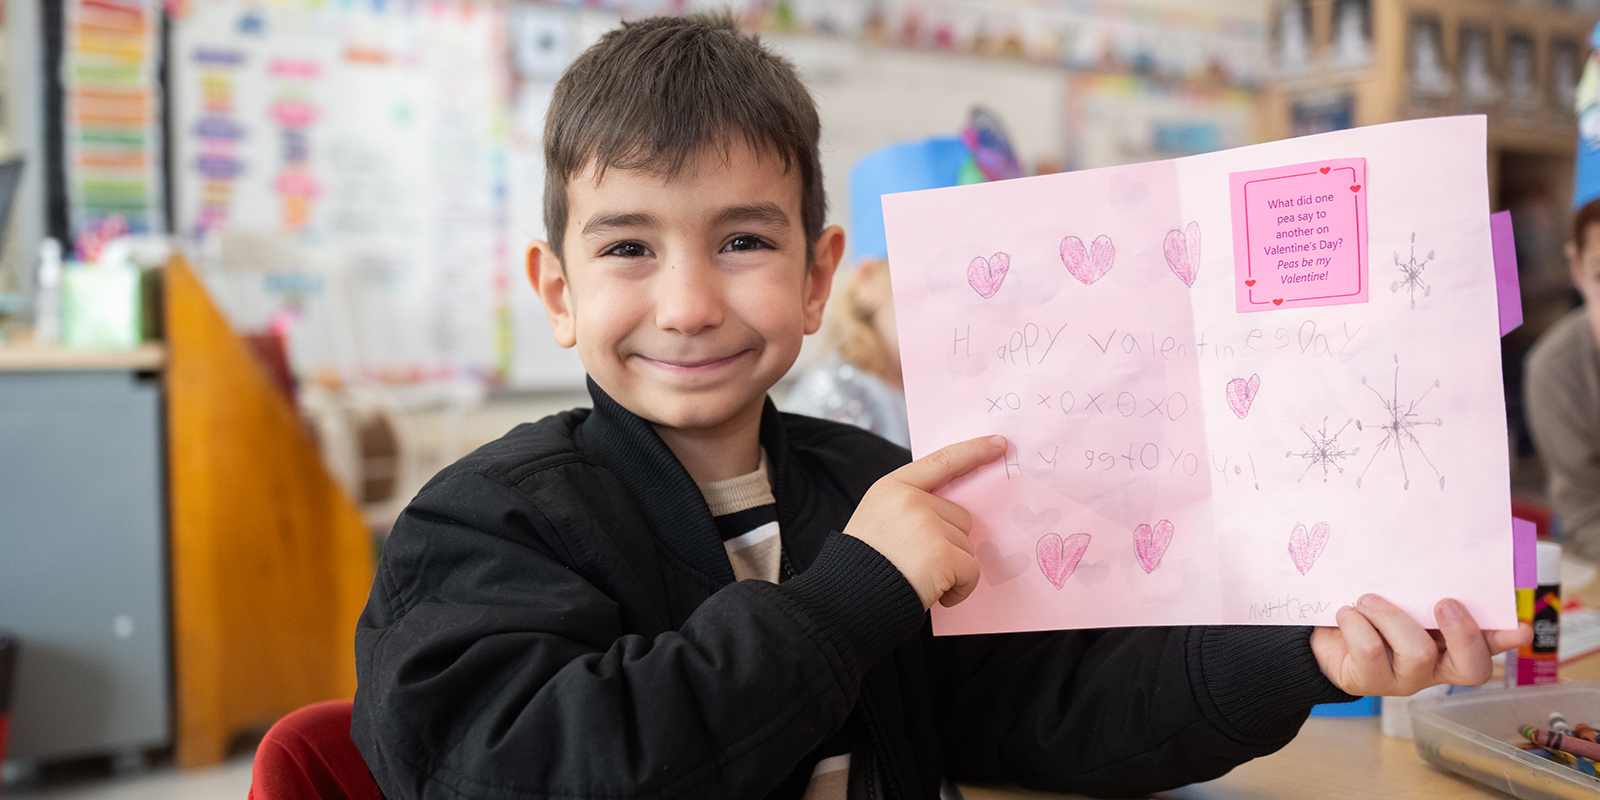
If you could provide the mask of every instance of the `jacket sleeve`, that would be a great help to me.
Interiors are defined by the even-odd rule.
[[[359,686],[351,734],[388,799],[431,798],[761,796],[845,721],[867,668],[922,626],[923,612],[914,592],[889,562],[855,539],[831,536],[812,570],[780,586],[748,580],[715,591],[679,629],[648,637],[627,632],[615,589],[589,567],[605,554],[566,549],[599,545],[557,535],[530,495],[483,474],[452,477],[426,490],[402,516],[391,535],[355,639]],[[850,614],[863,606],[890,609],[882,615]]]
[[[1030,787],[1111,797],[1143,795],[1218,777],[1244,761],[1276,751],[1294,737],[1315,703],[1353,700],[1323,677],[1311,652],[1307,627],[1140,628],[960,637],[935,641],[942,660],[939,676],[944,700],[938,711],[941,743],[949,773],[962,780],[1013,780]]]

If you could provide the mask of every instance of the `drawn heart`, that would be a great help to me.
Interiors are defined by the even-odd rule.
[[[1329,536],[1329,526],[1325,521],[1314,525],[1309,533],[1303,524],[1297,523],[1289,538],[1289,552],[1296,567],[1304,575],[1312,568],[1327,543]]]
[[[1225,393],[1229,406],[1239,419],[1244,419],[1248,414],[1258,390],[1260,381],[1259,375],[1254,374],[1247,380],[1236,378],[1230,381],[1226,386]]]
[[[1198,222],[1190,222],[1184,233],[1174,229],[1166,235],[1164,246],[1165,257],[1173,273],[1188,286],[1192,287],[1197,274],[1199,264],[1201,231]]]
[[[1115,250],[1111,239],[1103,235],[1095,238],[1087,252],[1083,243],[1078,237],[1070,236],[1063,239],[1060,246],[1060,257],[1068,271],[1084,285],[1090,285],[1105,275],[1113,266]]]
[[[1012,516],[1017,525],[1024,531],[1031,534],[1047,531],[1054,527],[1060,516],[1059,509],[1049,509],[1036,513],[1032,512],[1029,508],[1021,504],[1016,504],[1012,510]]]
[[[1000,288],[1009,270],[1009,255],[1003,252],[994,254],[989,260],[978,256],[969,264],[968,273],[969,284],[982,297],[986,299],[992,297]]]
[[[1280,305],[1284,301],[1280,298],[1277,298],[1272,301],[1274,305]]]
[[[1256,282],[1254,279],[1248,279],[1244,282],[1246,286],[1253,287]]]
[[[1320,168],[1320,172],[1325,175],[1329,173],[1331,168],[1327,166]]]
[[[1361,189],[1361,185],[1353,185],[1349,187],[1352,192],[1357,192]]]
[[[1001,585],[1021,575],[1027,568],[1027,558],[1025,553],[1003,554],[993,542],[986,541],[978,545],[977,554],[983,579],[993,585]]]
[[[1133,532],[1137,558],[1141,566],[1147,574],[1153,572],[1160,564],[1174,533],[1174,526],[1170,521],[1162,519],[1153,528],[1147,524],[1140,524]]]
[[[1073,534],[1065,539],[1054,533],[1049,533],[1039,539],[1037,545],[1037,554],[1040,567],[1046,578],[1058,589],[1062,588],[1065,582],[1072,574],[1090,543],[1091,537],[1085,533]]]

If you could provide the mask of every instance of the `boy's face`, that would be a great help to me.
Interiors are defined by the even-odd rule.
[[[593,168],[569,182],[564,264],[558,264],[545,242],[536,242],[529,254],[529,274],[545,305],[559,345],[577,348],[582,363],[598,385],[627,409],[661,427],[687,433],[709,433],[758,420],[766,392],[794,364],[804,335],[818,330],[833,273],[842,252],[843,234],[836,226],[824,231],[809,265],[801,212],[801,182],[796,170],[785,171],[781,159],[763,158],[742,144],[731,149],[726,160],[715,148],[704,151],[671,180],[643,171],[608,169],[597,183]]]

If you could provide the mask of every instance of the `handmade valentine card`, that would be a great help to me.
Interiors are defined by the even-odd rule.
[[[1333,624],[1336,610],[1367,592],[1381,593],[1431,628],[1433,603],[1446,596],[1461,599],[1484,628],[1514,628],[1508,469],[1499,349],[1499,310],[1489,217],[1483,117],[1420,120],[1305,137],[1181,159],[883,197],[914,455],[978,435],[1003,433],[1012,443],[1004,459],[954,482],[943,493],[974,513],[972,540],[984,577],[965,603],[933,611],[938,634],[1156,624]]]

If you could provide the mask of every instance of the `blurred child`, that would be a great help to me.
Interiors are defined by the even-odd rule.
[[[1587,203],[1575,214],[1573,238],[1565,247],[1572,281],[1586,301],[1545,332],[1527,356],[1524,398],[1530,431],[1547,472],[1549,502],[1561,522],[1563,545],[1583,558],[1600,563],[1600,336],[1600,213],[1600,198]]]
[[[833,352],[819,365],[803,373],[780,406],[785,411],[855,425],[909,449],[909,432],[887,260],[874,260],[863,263],[852,272],[842,295],[827,312],[824,332]]]

